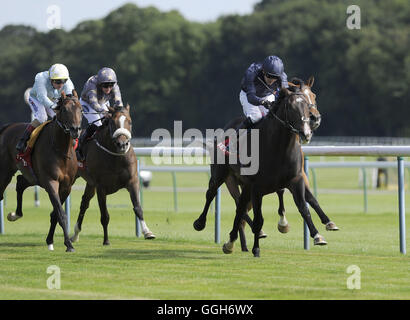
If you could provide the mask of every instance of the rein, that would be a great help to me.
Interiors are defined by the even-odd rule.
[[[270,115],[280,122],[285,128],[296,134],[301,134],[301,131],[295,128],[294,127],[289,121],[288,118],[288,107],[287,109],[288,103],[288,99],[287,99],[284,106],[285,110],[285,115],[286,119],[284,120],[280,118],[274,113],[272,108],[269,109],[269,114],[267,115]],[[295,95],[303,96],[304,97],[304,94],[302,93],[291,93],[288,97]],[[302,121],[307,122],[309,121],[309,119],[303,120],[303,118],[302,117]],[[305,101],[306,103],[306,101],[304,98]]]
[[[119,153],[111,151],[107,148],[100,144],[96,137],[95,139],[95,142],[98,147],[104,151],[111,155],[118,156],[125,156],[128,152],[131,146],[131,144],[130,142],[127,148],[124,152],[125,153]],[[107,118],[106,126],[108,126],[110,137],[112,137],[114,139],[117,137],[122,134],[126,136],[128,138],[130,138],[129,134],[124,130],[120,129],[117,129],[113,134],[111,126],[109,125],[109,121]]]

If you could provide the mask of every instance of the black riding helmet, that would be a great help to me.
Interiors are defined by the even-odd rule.
[[[262,66],[262,68],[265,74],[266,75],[271,78],[275,77],[280,78],[282,75],[284,71],[284,66],[282,61],[279,57],[275,56],[269,56],[264,59]]]

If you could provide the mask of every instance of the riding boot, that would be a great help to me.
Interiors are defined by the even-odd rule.
[[[242,129],[247,129],[247,131],[252,128],[254,124],[250,118],[251,117],[247,117],[235,130],[237,135],[237,141],[239,141],[239,130]],[[222,142],[218,144],[219,149],[221,149],[225,154],[229,154],[229,138],[226,138],[224,143],[222,143]]]
[[[77,157],[79,161],[84,161],[83,148],[87,141],[89,139],[93,136],[96,131],[98,127],[94,124],[90,124],[86,129],[84,133],[84,134],[81,135],[79,139],[79,145],[77,149]]]
[[[23,134],[23,135],[18,142],[16,146],[16,148],[19,153],[23,153],[24,152],[26,148],[26,144],[30,137],[32,132],[35,128],[30,123],[26,128]]]

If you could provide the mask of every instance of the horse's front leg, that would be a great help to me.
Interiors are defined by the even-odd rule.
[[[262,228],[264,219],[263,219],[261,207],[262,207],[262,195],[260,191],[256,188],[252,188],[252,203],[254,215],[253,225],[252,230],[254,234],[254,245],[252,251],[252,252],[255,258],[260,256],[259,240],[259,235]]]
[[[335,231],[339,230],[339,229],[334,222],[330,221],[330,220],[321,208],[318,202],[309,189],[306,185],[305,192],[306,200],[316,212],[321,220],[322,224],[326,225],[326,230],[329,231]]]
[[[323,237],[318,232],[318,231],[314,225],[306,202],[305,195],[305,183],[303,177],[297,177],[290,182],[289,189],[293,196],[294,201],[301,215],[306,223],[308,227],[310,232],[310,236],[314,239],[314,245],[326,245],[327,243]]]
[[[106,195],[105,191],[99,188],[97,188],[97,194],[98,202],[100,210],[100,221],[102,225],[103,229],[104,235],[103,245],[110,245],[110,243],[108,237],[108,226],[110,218],[107,207],[106,202]]]
[[[139,184],[137,180],[136,179],[132,181],[131,181],[127,188],[128,191],[133,205],[133,210],[136,216],[139,220],[142,230],[145,239],[155,239],[156,237],[150,230],[144,220],[142,207],[141,207],[139,191]]]
[[[57,221],[63,229],[64,239],[64,243],[66,246],[66,252],[75,252],[70,239],[67,228],[67,216],[62,206],[62,204],[66,199],[70,193],[70,187],[66,190],[61,190],[59,193],[59,182],[54,180],[47,183],[44,188],[48,194],[54,210],[51,214],[50,227],[49,233],[46,241],[50,250],[53,250],[53,238]]]
[[[74,234],[71,238],[71,242],[75,242],[79,240],[79,232],[80,234],[82,228],[82,224],[86,210],[88,209],[90,201],[94,196],[95,194],[96,188],[88,183],[87,182],[86,186],[81,202],[79,215],[78,216],[77,221],[74,227]]]

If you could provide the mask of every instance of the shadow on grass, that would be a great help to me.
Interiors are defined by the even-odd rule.
[[[184,260],[189,259],[198,260],[215,259],[215,251],[208,250],[204,250],[166,249],[162,249],[158,248],[153,250],[143,249],[111,249],[107,250],[104,254],[99,257],[103,258],[107,258],[119,260],[169,260],[182,259]]]
[[[0,248],[3,247],[7,248],[8,247],[12,248],[13,247],[38,247],[45,246],[44,244],[36,243],[23,243],[11,242],[7,242],[1,243],[0,241]]]

